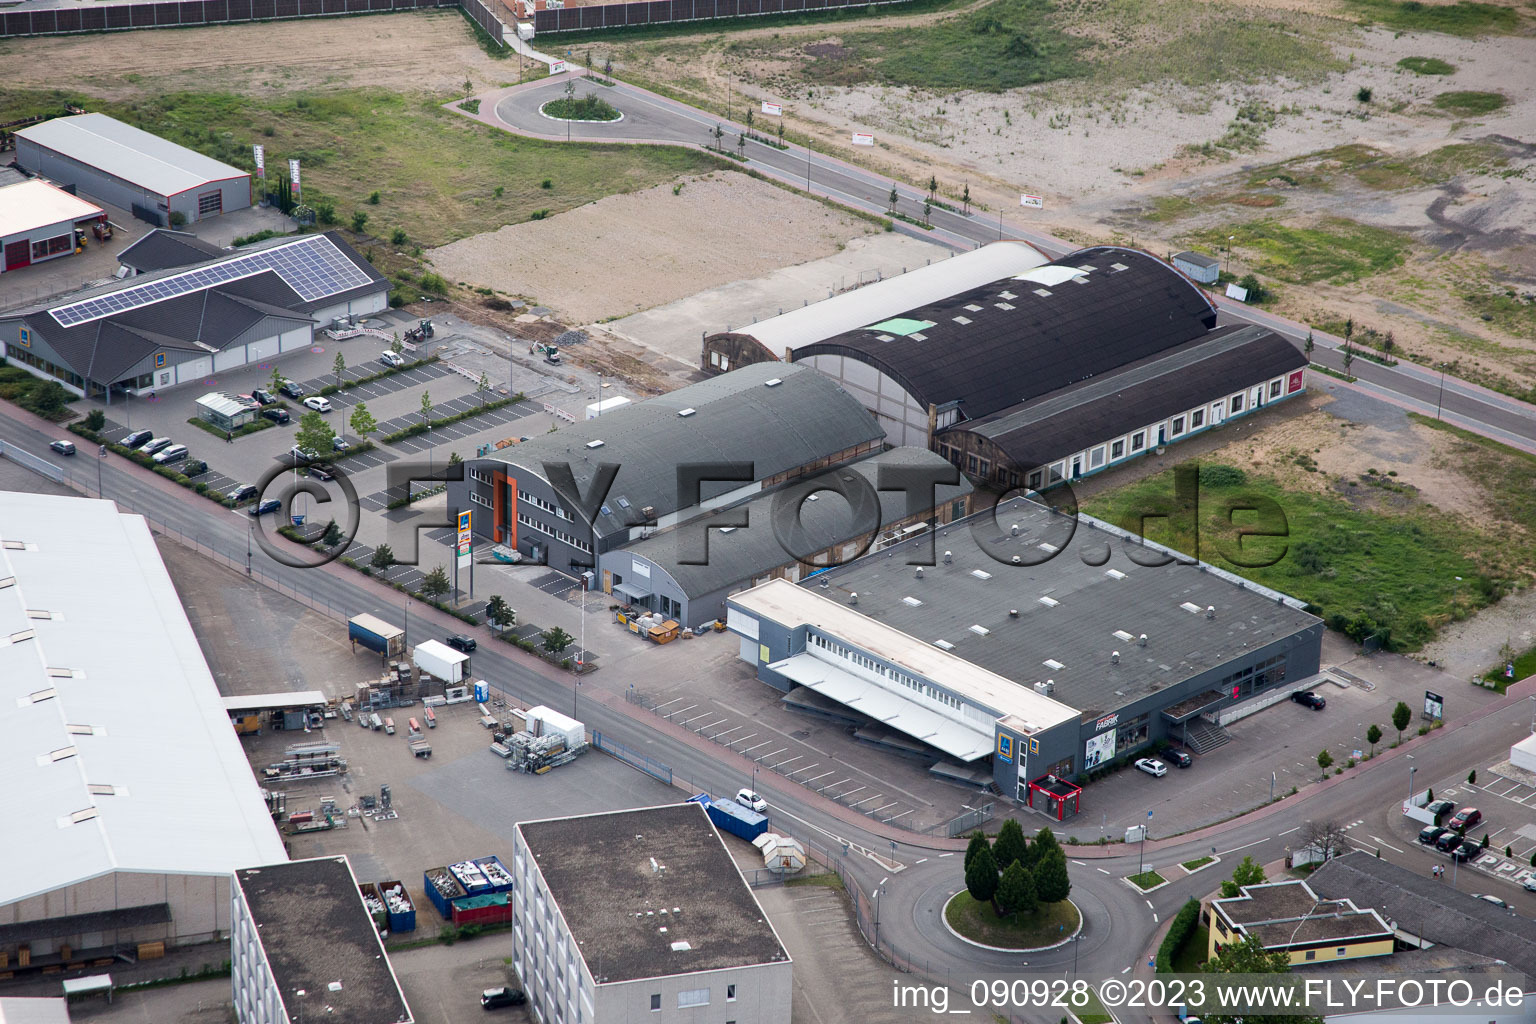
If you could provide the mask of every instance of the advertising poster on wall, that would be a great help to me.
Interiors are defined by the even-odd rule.
[[[1085,756],[1084,765],[1085,769],[1091,769],[1113,759],[1116,749],[1116,732],[1115,728],[1110,728],[1091,739],[1085,745]]]

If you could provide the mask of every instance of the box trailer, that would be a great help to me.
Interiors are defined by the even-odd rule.
[[[453,901],[466,895],[464,889],[446,866],[426,869],[423,878],[423,888],[428,899],[445,920],[451,920],[451,905]]]
[[[510,893],[498,892],[460,898],[453,903],[451,920],[457,926],[508,923],[512,918],[512,907]]]
[[[385,881],[378,883],[379,893],[385,903],[390,931],[397,933],[415,931],[417,922],[415,907],[401,881]]]
[[[513,876],[496,856],[478,858],[474,861],[480,868],[489,883],[491,892],[495,893],[508,892],[513,888]]]
[[[705,805],[706,812],[718,828],[751,842],[768,830],[768,818],[731,800],[715,799]]]
[[[414,665],[423,672],[450,685],[463,683],[466,671],[468,656],[438,641],[428,640],[416,645],[413,651],[412,658]]]
[[[367,649],[380,654],[385,658],[400,656],[404,651],[405,634],[403,630],[371,615],[361,614],[349,620],[349,638],[355,645],[360,644]]]

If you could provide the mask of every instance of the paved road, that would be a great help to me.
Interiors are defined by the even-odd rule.
[[[725,133],[720,143],[735,154],[741,127],[632,85],[598,86],[572,72],[482,95],[479,121],[516,133],[557,140],[675,143],[715,147],[717,126]],[[1442,394],[1440,373],[1405,362],[1392,369],[1357,357],[1350,367],[1360,389],[1416,412],[1441,416],[1448,422],[1536,454],[1536,407],[1451,377],[1446,377]],[[749,140],[743,150],[746,166],[777,179],[838,200],[852,207],[885,215],[893,183],[860,168],[796,145],[784,150]],[[1058,239],[1005,222],[1001,213],[966,213],[934,207],[930,213],[933,231],[897,221],[897,229],[962,250],[1005,237],[1025,240],[1054,258],[1076,248]],[[614,104],[625,116],[618,122],[574,124],[541,115],[540,106],[563,95],[567,83],[574,83],[576,96],[598,95]],[[1309,331],[1305,326],[1223,298],[1216,299],[1223,323],[1257,323],[1281,333],[1299,347]],[[1341,338],[1315,332],[1314,361],[1342,371]],[[925,193],[897,183],[897,211],[920,220]],[[756,126],[765,136],[774,130],[767,116]]]
[[[902,871],[856,853],[847,860],[864,891],[881,890],[881,934],[929,973],[959,983],[998,972],[1079,970],[1087,978],[1111,977],[1133,968],[1157,928],[1187,898],[1210,889],[1213,877],[1204,874],[1178,880],[1145,898],[1120,880],[1138,865],[1126,847],[1073,849],[1074,899],[1083,910],[1086,926],[1079,943],[1026,958],[974,949],[949,936],[938,919],[944,899],[961,885],[958,842],[906,834],[769,775],[758,777],[775,817],[791,830],[833,849],[844,841],[881,853],[904,866]],[[1312,818],[1368,819],[1377,835],[1389,835],[1389,813],[1406,790],[1406,764],[1414,763],[1433,779],[1485,763],[1486,752],[1521,738],[1529,729],[1530,713],[1512,698],[1483,710],[1480,725],[1454,724],[1424,741],[1393,751],[1305,793],[1240,819],[1181,839],[1146,844],[1148,862],[1162,866],[1203,855],[1215,844],[1225,857],[1250,852],[1261,862],[1280,858],[1292,832]],[[486,635],[476,656],[476,670],[494,685],[523,700],[558,707],[577,699],[577,717],[611,737],[666,764],[694,788],[730,792],[751,775],[751,762],[630,704],[596,675],[575,699],[569,679],[531,657],[500,647]],[[103,490],[120,505],[238,561],[248,524],[140,467],[115,457],[101,461]],[[258,548],[251,563],[269,585],[293,589],[346,616],[367,612],[399,621],[402,597],[379,582],[336,564],[313,570],[294,569],[271,561]],[[40,454],[56,430],[34,417],[8,407],[0,415],[0,439]],[[406,622],[416,637],[465,630],[462,622],[415,604]],[[1427,870],[1429,854],[1407,846],[1386,856]],[[1536,896],[1505,892],[1526,914],[1536,910]],[[77,476],[95,486],[88,469],[76,465]],[[1057,1015],[1025,1014],[1026,1020],[1055,1020]]]

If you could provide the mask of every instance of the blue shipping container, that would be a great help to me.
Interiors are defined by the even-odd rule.
[[[451,920],[451,905],[452,901],[465,895],[462,887],[453,876],[447,867],[439,867],[426,870],[423,877],[423,889],[428,899],[440,913],[445,920]]]
[[[408,892],[400,881],[387,881],[378,884],[379,893],[386,903],[387,913],[390,930],[396,933],[414,931],[416,927],[416,913]],[[398,887],[410,909],[399,910],[395,909],[387,894]]]
[[[707,813],[716,826],[750,842],[767,831],[768,819],[764,816],[730,800],[714,800],[706,806]]]
[[[511,891],[513,887],[513,878],[511,872],[507,870],[497,856],[476,859],[475,863],[484,874],[489,885],[488,893],[499,893]]]
[[[448,869],[467,895],[476,895],[490,892],[491,888],[483,873],[473,860],[469,860],[450,865]]]

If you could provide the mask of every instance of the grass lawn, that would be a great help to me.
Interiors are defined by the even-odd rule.
[[[1469,116],[1489,113],[1502,107],[1508,100],[1502,93],[1478,91],[1453,91],[1437,95],[1433,101],[1435,107],[1457,114]]]
[[[1187,870],[1192,872],[1212,862],[1215,858],[1208,856],[1193,860],[1182,862],[1181,866]]]
[[[1311,227],[1288,226],[1272,219],[1214,227],[1195,234],[1193,240],[1208,247],[1222,247],[1230,236],[1235,236],[1234,248],[1245,251],[1257,271],[1287,282],[1305,284],[1326,281],[1336,284],[1348,283],[1392,269],[1403,262],[1410,246],[1407,238],[1395,232],[1336,217],[1330,217]]]
[[[1103,1004],[1093,987],[1086,988],[1084,1005],[1080,1007],[1073,1006],[1072,1012],[1082,1024],[1111,1024],[1113,1018]]]
[[[1154,870],[1148,870],[1139,874],[1127,876],[1130,882],[1138,888],[1144,891],[1164,883],[1166,879]]]
[[[1522,20],[1514,7],[1463,0],[1449,4],[1417,2],[1413,0],[1348,0],[1347,6],[1367,22],[1374,22],[1399,31],[1431,31],[1463,36],[1512,33],[1519,30]]]
[[[617,121],[621,115],[619,111],[601,97],[589,95],[578,98],[560,98],[544,104],[540,110],[549,117],[579,121]]]
[[[1036,913],[1020,918],[1017,914],[999,919],[990,903],[979,904],[963,890],[950,900],[945,909],[946,921],[959,933],[981,944],[1012,949],[1028,949],[1051,945],[1074,932],[1080,922],[1079,911],[1068,901],[1042,905]]]
[[[1172,954],[1171,960],[1174,971],[1181,974],[1198,972],[1201,964],[1205,960],[1209,946],[1209,927],[1196,925]]]
[[[1444,624],[1487,606],[1536,565],[1536,545],[1527,532],[1511,529],[1495,537],[1435,508],[1385,477],[1352,487],[1340,480],[1337,489],[1355,497],[1353,504],[1340,493],[1287,489],[1269,477],[1208,463],[1201,469],[1197,537],[1184,522],[1171,529],[1169,519],[1147,519],[1147,537],[1310,603],[1329,625],[1357,640],[1382,631],[1390,650],[1416,650]],[[1479,483],[1509,523],[1534,522],[1536,499],[1536,459],[1479,438],[1457,455],[1462,472]],[[1135,511],[1172,503],[1173,469],[1090,499],[1082,505],[1086,513],[1138,532]],[[1247,495],[1276,502],[1284,520],[1264,524],[1285,529],[1285,537],[1247,538],[1238,552],[1227,510]],[[1237,523],[1255,525],[1253,513],[1236,513]],[[1311,460],[1305,453],[1295,456],[1299,466]]]
[[[1449,75],[1455,72],[1455,66],[1443,60],[1427,57],[1416,56],[1403,58],[1397,62],[1399,67],[1422,75]]]
[[[338,222],[347,223],[355,210],[368,213],[367,232],[387,239],[395,228],[403,229],[413,245],[434,246],[529,218],[537,208],[558,213],[609,195],[637,190],[724,165],[708,155],[677,147],[572,145],[521,138],[480,125],[437,107],[452,97],[420,93],[351,90],[315,95],[248,97],[218,93],[186,93],[157,96],[126,104],[76,96],[83,104],[241,168],[253,170],[251,143],[265,145],[268,167],[279,167],[289,157],[301,158],[305,201],[315,207],[332,202]],[[49,94],[0,90],[0,108],[22,110],[58,102]],[[373,191],[381,193],[377,205],[366,202]],[[550,190],[539,187],[544,179],[553,181]]]

